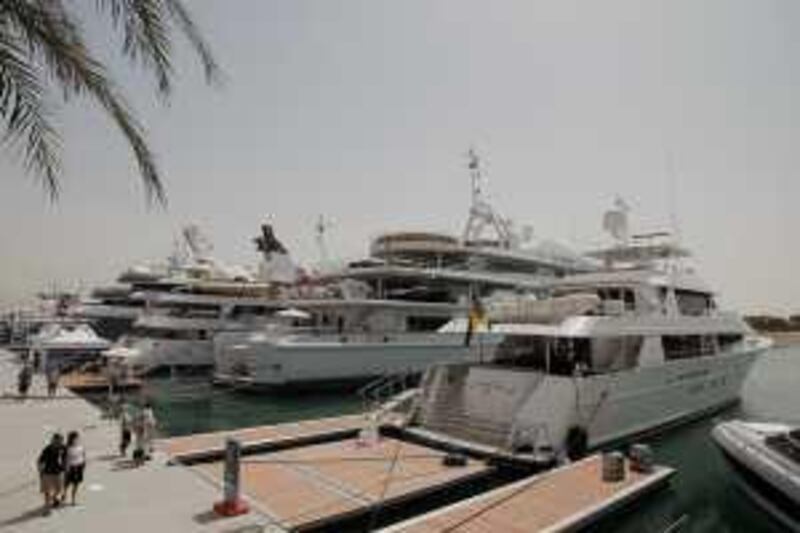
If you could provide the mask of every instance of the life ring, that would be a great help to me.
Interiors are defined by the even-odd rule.
[[[568,458],[572,461],[578,460],[586,455],[588,450],[588,434],[586,430],[579,426],[573,426],[568,430],[565,442],[566,453]]]

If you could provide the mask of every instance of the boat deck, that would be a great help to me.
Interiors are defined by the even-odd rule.
[[[218,458],[223,455],[226,438],[235,438],[239,440],[244,450],[260,447],[278,446],[311,442],[320,438],[346,437],[355,435],[367,422],[365,414],[356,414],[271,425],[251,427],[233,430],[195,434],[159,440],[157,444],[158,448],[168,454],[172,462],[189,462],[198,460]]]
[[[246,456],[241,459],[240,479],[242,492],[259,512],[269,517],[282,529],[296,530],[322,526],[358,514],[369,513],[377,504],[390,505],[428,494],[491,472],[491,468],[481,461],[469,461],[467,465],[451,467],[443,464],[444,452],[396,439],[382,438],[367,444],[355,438],[320,444],[295,447],[281,451]],[[221,484],[223,477],[223,461],[195,464],[191,469],[210,479],[216,484]]]
[[[656,467],[649,475],[635,472],[626,467],[625,480],[618,482],[604,482],[601,476],[602,460],[599,454],[586,459],[497,489],[385,529],[386,533],[477,532],[491,531],[517,533],[533,531],[569,531],[585,527],[642,494],[665,484],[674,473],[672,469],[665,467]]]

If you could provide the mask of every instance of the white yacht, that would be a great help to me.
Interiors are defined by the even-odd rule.
[[[30,340],[29,351],[40,368],[46,369],[54,365],[63,369],[74,367],[84,362],[97,359],[103,352],[109,348],[110,343],[96,334],[89,324],[81,323],[71,323],[64,321],[50,323],[43,326],[39,332],[32,336]]]
[[[293,282],[296,273],[285,249],[276,239],[270,226],[265,224],[261,227],[262,233],[256,240],[264,259],[258,274],[248,274],[244,269],[227,267],[210,256],[210,245],[204,245],[197,232],[187,233],[186,241],[192,256],[192,261],[177,261],[178,267],[168,276],[149,281],[139,279],[139,291],[129,295],[125,306],[114,306],[116,311],[135,310],[133,322],[128,331],[111,350],[108,355],[123,359],[138,373],[146,374],[166,369],[199,372],[209,370],[213,365],[213,350],[212,339],[216,332],[227,327],[260,324],[283,304],[275,303],[286,292],[285,288]]]
[[[213,288],[215,284],[244,284],[255,280],[256,274],[238,266],[223,264],[212,255],[213,246],[197,225],[190,224],[183,228],[179,238],[175,239],[173,251],[165,261],[142,263],[129,267],[118,276],[115,284],[95,288],[88,297],[70,307],[69,314],[74,317],[91,321],[98,333],[106,339],[116,340],[131,330],[143,311],[148,300],[154,295],[182,290],[192,290],[199,284],[207,284]]]
[[[530,247],[531,231],[515,232],[511,222],[497,213],[482,194],[482,175],[478,158],[471,152],[469,166],[472,183],[472,204],[462,238],[427,232],[400,232],[381,235],[371,243],[369,259],[352,263],[342,271],[321,276],[318,281],[323,284],[360,283],[366,288],[360,298],[350,298],[345,301],[291,304],[314,315],[313,328],[304,332],[274,325],[250,331],[220,333],[215,340],[215,377],[218,382],[249,386],[284,387],[362,380],[397,372],[418,373],[434,362],[480,360],[482,351],[464,344],[464,333],[438,333],[438,329],[455,316],[466,314],[470,299],[501,291],[528,294],[544,289],[547,281],[562,275],[596,270],[596,263],[552,242],[544,241]],[[480,341],[489,347],[492,338],[484,336]]]
[[[438,333],[431,325],[439,324],[464,311],[462,306],[445,303],[366,299],[289,301],[282,304],[293,306],[275,314],[291,317],[291,325],[284,320],[274,320],[266,326],[219,332],[215,337],[215,382],[240,388],[300,388],[348,384],[383,375],[402,374],[419,374],[435,362],[480,360],[483,354],[491,351],[489,346],[467,345],[463,334]]]
[[[626,209],[620,206],[606,214],[606,226],[617,239],[611,248],[592,254],[604,263],[603,271],[567,276],[550,282],[547,298],[520,298],[488,303],[485,323],[474,328],[466,318],[453,320],[442,331],[469,334],[474,338],[503,336],[494,353],[485,363],[438,365],[426,372],[417,399],[414,430],[427,438],[464,442],[546,457],[580,457],[587,450],[708,413],[738,400],[741,385],[756,357],[770,346],[770,341],[756,335],[739,316],[718,310],[711,289],[684,265],[688,252],[671,242],[665,233],[628,238]]]
[[[791,531],[800,531],[800,429],[783,424],[749,422],[738,420],[732,420],[717,424],[712,431],[712,436],[735,472],[742,488],[760,505]]]

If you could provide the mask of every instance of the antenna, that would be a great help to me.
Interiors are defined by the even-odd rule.
[[[480,159],[474,147],[470,147],[467,154],[468,160],[468,168],[470,171],[471,182],[472,204],[474,206],[481,202],[482,198],[482,183],[483,179]]]
[[[330,222],[325,219],[322,214],[320,214],[315,225],[315,233],[319,256],[320,261],[320,265],[326,265],[329,260],[329,256],[327,246],[325,240],[325,233],[327,229],[331,227]]]
[[[483,182],[483,173],[481,167],[481,160],[472,146],[467,152],[469,173],[471,180],[472,204],[469,210],[469,216],[462,237],[462,242],[478,241],[484,229],[488,226],[496,231],[498,244],[505,248],[513,247],[517,241],[512,231],[511,222],[497,214],[483,196],[482,188]]]
[[[669,214],[669,221],[673,235],[673,239],[676,244],[681,242],[681,235],[679,222],[677,212],[677,180],[674,161],[674,156],[671,150],[667,150],[665,154],[665,163],[667,175],[667,194]]]

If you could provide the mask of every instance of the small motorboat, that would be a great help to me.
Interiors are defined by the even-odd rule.
[[[746,422],[738,419],[717,424],[712,431],[712,437],[736,472],[743,488],[754,500],[792,531],[800,531],[800,429],[783,424]]]

